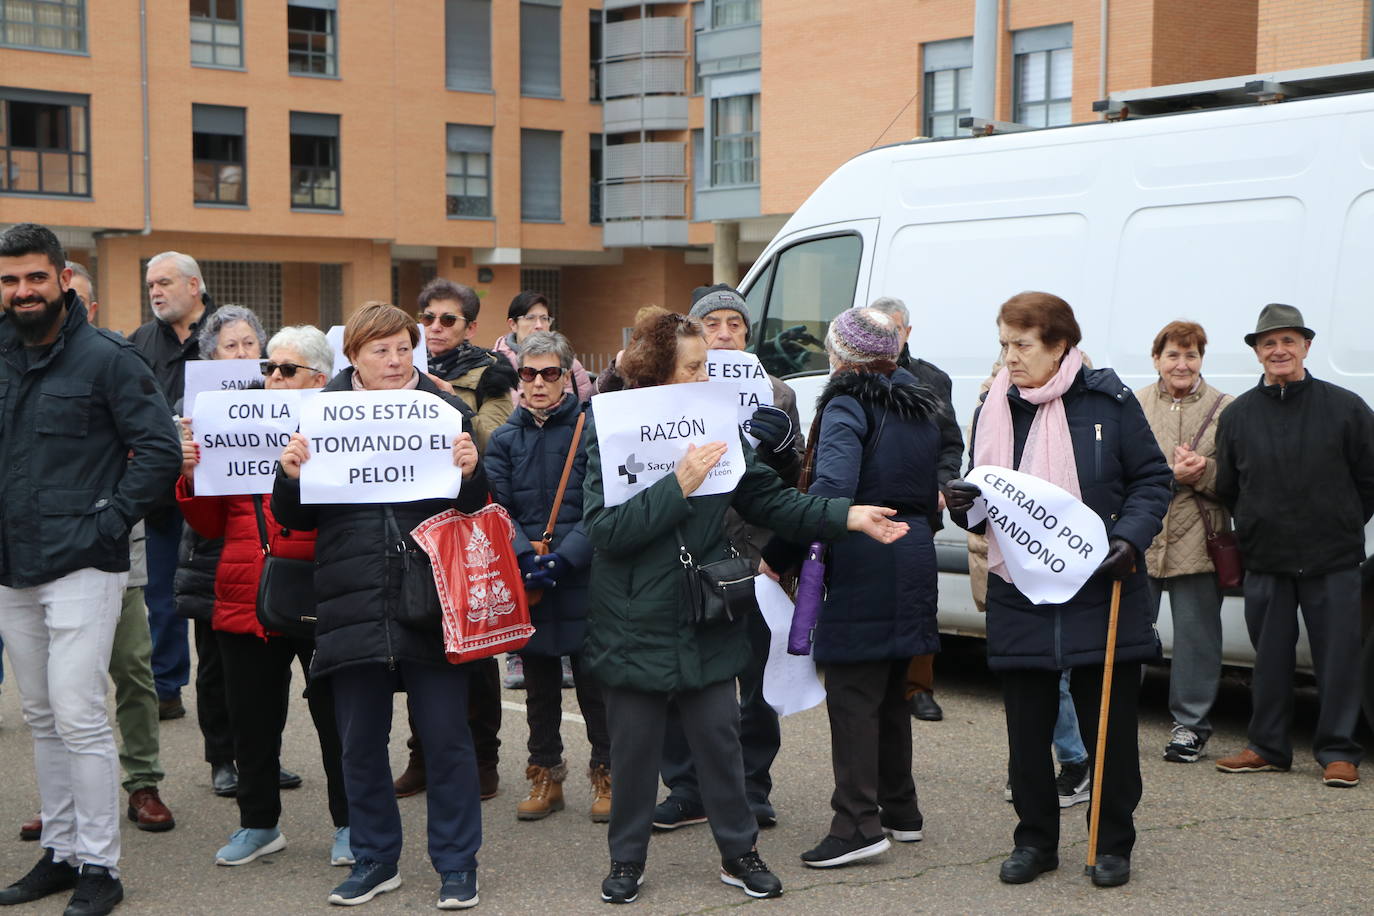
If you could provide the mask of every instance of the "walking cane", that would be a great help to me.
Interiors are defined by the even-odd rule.
[[[1116,578],[1113,582],[1106,642],[1103,678],[1096,743],[1090,809],[1090,819],[1088,849],[1085,874],[1093,875],[1096,867],[1102,781],[1105,756],[1110,697],[1113,677],[1122,581]]]

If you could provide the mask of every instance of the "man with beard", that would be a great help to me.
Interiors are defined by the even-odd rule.
[[[0,436],[0,635],[8,646],[26,720],[34,736],[36,772],[42,803],[42,858],[28,874],[0,892],[0,906],[23,903],[75,888],[66,916],[106,915],[121,901],[118,760],[106,709],[107,669],[129,567],[129,529],[173,482],[180,466],[180,444],[167,405],[148,366],[120,336],[89,326],[83,302],[68,288],[71,276],[61,244],[49,229],[26,222],[0,235],[0,398],[4,399]]]
[[[169,250],[150,258],[146,275],[150,304],[155,318],[135,330],[129,339],[149,362],[168,404],[175,405],[183,399],[185,362],[199,358],[198,330],[203,319],[213,309],[198,263],[190,256]],[[173,584],[182,530],[182,517],[176,506],[172,487],[160,497],[146,521],[148,582],[144,590],[153,642],[153,667],[161,719],[175,719],[185,715],[179,692],[190,679],[190,658],[187,622],[176,614]]]

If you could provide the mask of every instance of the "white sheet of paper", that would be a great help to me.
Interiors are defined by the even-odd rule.
[[[261,359],[219,359],[215,360],[189,360],[184,365],[184,392],[182,404],[182,416],[195,417],[195,404],[200,393],[208,391],[226,391],[247,389],[255,382],[262,383]]]
[[[195,471],[194,484],[196,496],[267,494],[271,492],[280,455],[298,426],[300,405],[305,395],[313,396],[316,391],[254,389],[242,391],[206,391],[199,396],[193,427],[194,438],[201,448],[201,460]]]
[[[787,647],[794,606],[784,590],[770,578],[760,575],[755,580],[756,596],[762,613],[771,633],[770,648],[763,678],[764,698],[781,717],[812,708],[825,700],[825,691],[818,677],[812,656],[797,656],[788,654]]]
[[[1035,604],[1059,604],[1076,595],[1107,554],[1107,537],[1103,521],[1093,510],[1060,487],[1029,474],[994,466],[979,466],[964,477],[983,491],[968,514],[971,525],[986,519],[988,536],[995,537],[1015,587]]]
[[[730,350],[710,350],[706,361],[709,381],[738,385],[738,423],[749,438],[751,445],[757,446],[758,440],[749,432],[749,422],[757,406],[773,405],[773,388],[756,354],[744,351]]]
[[[322,392],[302,405],[300,431],[309,440],[310,458],[302,465],[301,490],[302,503],[385,503],[456,497],[461,485],[461,471],[452,461],[453,439],[462,432],[462,413],[432,393],[414,390]]]
[[[604,503],[607,507],[619,505],[675,470],[677,461],[686,453],[688,444],[700,446],[713,442],[725,442],[728,450],[693,496],[700,496],[732,492],[744,472],[744,455],[736,419],[736,394],[727,383],[702,382],[659,386],[602,393],[591,400],[602,464]]]
[[[351,365],[343,350],[344,326],[340,325],[334,325],[326,333],[326,337],[334,350],[334,363],[332,377]],[[419,342],[412,352],[412,363],[421,372],[425,374],[428,370],[428,356],[425,340],[425,334],[424,325],[417,325],[419,332]]]

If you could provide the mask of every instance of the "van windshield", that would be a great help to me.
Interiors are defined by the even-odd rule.
[[[829,366],[823,343],[830,322],[854,303],[862,251],[862,238],[856,234],[845,234],[802,241],[785,249],[768,263],[745,294],[752,315],[761,316],[760,323],[755,326],[750,349],[756,353],[768,373],[781,377],[807,371],[828,371]]]

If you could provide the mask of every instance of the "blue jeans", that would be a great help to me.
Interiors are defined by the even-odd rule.
[[[1059,679],[1059,696],[1058,715],[1053,734],[1053,745],[1056,757],[1060,764],[1075,764],[1085,761],[1088,755],[1080,734],[1076,712],[1070,689],[1070,670],[1062,670]]]
[[[187,620],[176,615],[173,582],[178,562],[178,553],[183,521],[180,512],[174,510],[171,515],[155,524],[151,517],[146,521],[148,581],[144,593],[153,645],[152,666],[157,694],[160,700],[178,699],[182,687],[188,683],[190,675],[190,656]]]

